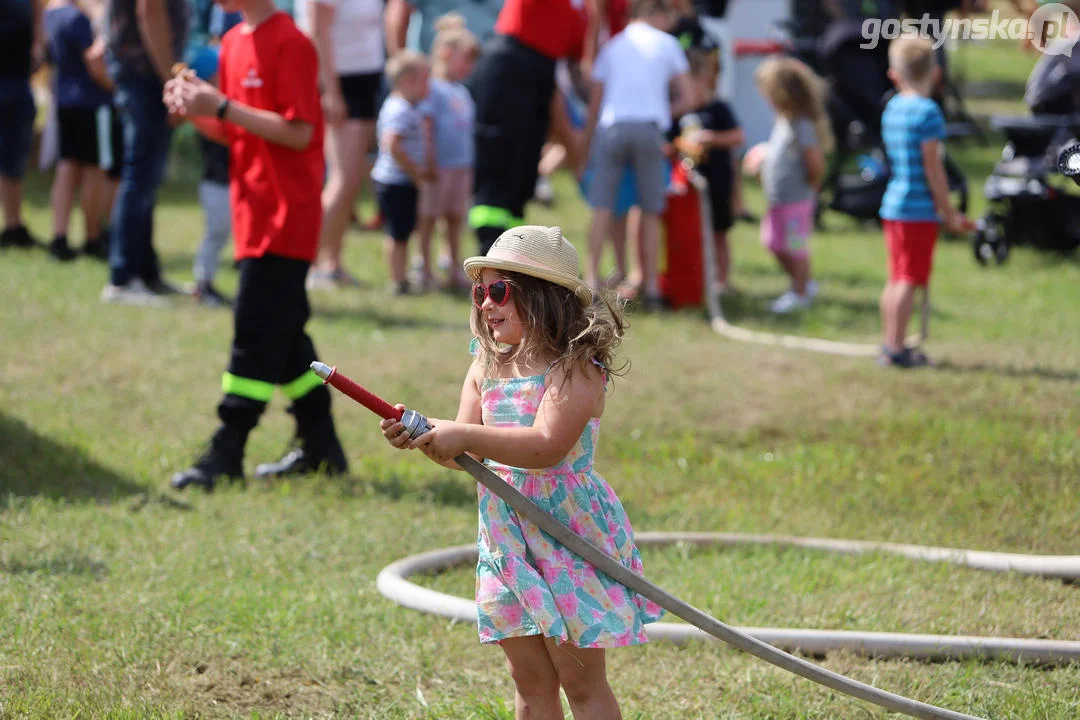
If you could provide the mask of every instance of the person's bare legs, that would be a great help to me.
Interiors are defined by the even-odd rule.
[[[907,329],[913,309],[915,290],[915,286],[907,282],[902,281],[894,285],[891,303],[891,311],[892,317],[890,333],[886,340],[890,350],[896,353],[904,349]]]
[[[726,231],[718,230],[714,232],[714,242],[716,258],[716,281],[723,287],[727,286],[730,267],[730,247]]]
[[[627,277],[627,214],[613,217],[611,228],[611,242],[614,254],[616,267],[614,275],[606,282],[610,286],[616,286],[623,282]]]
[[[577,648],[568,644],[558,645],[552,638],[544,638],[546,647],[560,684],[569,702],[575,720],[622,720],[621,710],[606,677],[606,663],[605,650]]]
[[[418,218],[417,228],[419,243],[419,256],[422,262],[421,281],[424,289],[434,283],[435,277],[432,270],[431,249],[437,223],[437,216],[422,216]],[[431,192],[435,192],[433,187]]]
[[[449,213],[445,218],[445,230],[447,246],[450,259],[450,283],[452,287],[464,287],[468,285],[468,280],[461,269],[460,246],[460,240],[464,225],[464,216]]]
[[[326,154],[328,170],[328,178],[322,194],[323,220],[319,244],[319,257],[317,264],[321,270],[336,273],[342,270],[342,256],[345,232],[349,222],[353,205],[359,192],[364,174],[369,172],[367,152],[374,137],[374,125],[372,121],[350,119],[339,125],[326,125]]]
[[[641,212],[641,257],[642,289],[646,298],[660,298],[659,281],[660,214]]]
[[[883,288],[880,299],[880,312],[882,325],[883,345],[890,350],[894,350],[890,346],[890,339],[893,335],[892,323],[894,315],[892,307],[892,300],[894,285],[890,280]]]
[[[104,203],[103,198],[106,192],[106,174],[97,166],[83,166],[82,171],[81,198],[81,208],[84,219],[85,239],[90,242],[99,238],[104,209]]]
[[[22,223],[21,211],[22,203],[22,181],[0,175],[0,203],[2,203],[3,223],[3,229],[7,230],[19,227]]]
[[[809,263],[808,259],[801,259],[790,253],[785,251],[781,251],[774,254],[779,264],[791,280],[791,287],[793,291],[800,295],[805,295],[809,268]]]
[[[516,688],[515,705],[515,720],[561,720],[565,717],[559,695],[560,678],[555,669],[544,638],[538,635],[503,640],[500,645],[506,657],[507,665]]]
[[[643,265],[641,236],[642,232],[642,215],[640,207],[634,206],[628,212],[626,218],[626,232],[628,251],[628,256],[632,257],[634,261],[627,271],[626,285],[640,289],[643,281],[642,269]]]
[[[82,175],[82,167],[77,163],[70,160],[61,160],[57,165],[50,194],[50,202],[53,212],[53,237],[66,237],[69,231],[70,217],[75,201],[75,197]]]
[[[408,242],[398,242],[388,236],[384,239],[384,248],[387,256],[390,275],[395,287],[401,287],[406,280],[407,252]]]
[[[806,296],[810,278],[810,259],[808,254],[799,255],[794,253],[791,257],[791,264],[792,288],[799,296]]]
[[[585,280],[588,285],[593,288],[599,287],[599,271],[604,244],[610,234],[613,216],[612,209],[594,208],[589,236],[589,248],[588,267]]]

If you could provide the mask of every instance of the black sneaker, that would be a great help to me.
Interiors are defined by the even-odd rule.
[[[173,475],[170,482],[171,487],[181,491],[190,485],[195,485],[207,492],[212,492],[218,480],[243,481],[243,458],[246,435],[221,425],[212,437],[208,448],[196,461],[192,467]]]
[[[321,472],[330,475],[339,475],[347,472],[348,464],[342,447],[335,433],[330,438],[325,452],[317,454],[311,452],[304,447],[293,449],[277,462],[261,464],[256,467],[255,477],[263,479],[311,474]]]
[[[883,367],[893,367],[901,369],[909,369],[931,365],[929,358],[919,350],[906,347],[898,352],[891,351],[883,347],[878,357],[878,364]]]
[[[0,232],[0,247],[11,247],[23,249],[28,249],[36,246],[37,242],[24,225],[19,225],[15,227],[6,229]]]
[[[159,296],[185,295],[187,294],[184,290],[160,277],[148,281],[144,281],[147,289],[152,293]]]
[[[231,300],[222,294],[209,283],[201,283],[196,285],[193,294],[196,300],[203,306],[215,308],[229,308],[233,306]]]
[[[77,253],[70,247],[66,236],[61,235],[55,237],[49,246],[49,253],[55,259],[62,262],[69,262],[73,260],[77,257]]]
[[[109,259],[109,238],[107,234],[102,233],[95,238],[87,239],[80,252],[85,256],[104,261]]]

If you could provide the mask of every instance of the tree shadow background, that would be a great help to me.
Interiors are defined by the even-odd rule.
[[[77,502],[114,500],[146,493],[146,488],[97,463],[82,450],[62,444],[39,434],[20,420],[0,412],[0,509],[8,507],[12,499],[36,497]]]

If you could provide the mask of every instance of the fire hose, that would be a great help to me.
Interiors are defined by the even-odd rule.
[[[691,157],[683,156],[682,164],[692,185],[698,196],[701,209],[701,233],[703,249],[706,306],[713,331],[732,340],[854,357],[875,357],[882,351],[879,345],[863,343],[853,343],[822,339],[755,331],[733,325],[724,316],[719,296],[720,289],[716,277],[716,254],[708,180],[697,169]],[[928,285],[919,289],[920,301],[920,329],[918,334],[909,337],[906,344],[911,348],[921,347],[929,337],[929,318],[931,310]]]
[[[707,634],[785,670],[840,692],[891,711],[929,720],[971,720],[975,717],[897,695],[833,672],[775,647],[716,619],[651,583],[576,534],[472,456],[462,453],[453,460],[480,483],[508,504],[516,513],[534,524],[608,576]],[[424,416],[413,410],[399,410],[326,364],[315,362],[310,367],[322,380],[381,417],[401,421],[411,439],[420,436],[432,427]],[[1080,659],[1080,642],[1072,643],[1051,643],[1059,649],[1058,657]],[[1080,577],[1080,557],[1063,559]],[[382,578],[391,568],[387,568],[380,575],[380,590]],[[430,565],[438,568],[438,561]]]

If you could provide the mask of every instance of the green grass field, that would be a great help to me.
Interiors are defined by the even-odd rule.
[[[0,260],[0,717],[65,718],[226,717],[511,718],[512,686],[498,650],[479,646],[475,630],[397,607],[375,592],[375,574],[394,558],[475,539],[475,490],[471,479],[387,448],[368,412],[337,397],[334,412],[354,471],[348,479],[315,478],[177,497],[165,491],[168,475],[190,461],[211,430],[230,336],[230,317],[180,301],[167,310],[103,306],[97,301],[106,271],[88,261],[60,267],[41,253],[5,252]],[[941,368],[907,373],[880,370],[871,362],[732,343],[713,335],[699,312],[634,317],[624,351],[633,367],[610,396],[597,465],[623,498],[637,529],[773,532],[1051,554],[1077,553],[1080,323],[1078,261],[1020,250],[1004,268],[979,269],[965,243],[945,242],[936,255],[931,351]],[[731,624],[1080,639],[1080,586],[1013,575],[996,575],[881,556],[840,557],[795,550],[694,551],[672,548],[644,551],[648,577]],[[393,301],[386,296],[377,235],[351,233],[349,263],[369,284],[364,290],[315,295],[311,329],[323,358],[383,395],[438,417],[452,416],[468,361],[467,299],[438,295]],[[884,714],[716,644],[657,644],[610,653],[610,677],[628,718],[870,718]],[[831,215],[813,250],[821,300],[801,317],[769,318],[765,303],[786,284],[747,224],[734,232],[734,281],[742,292],[727,307],[731,320],[750,327],[873,343],[878,333],[877,299],[886,271],[879,233]],[[983,717],[1055,720],[1080,716],[1080,665],[1047,669],[995,663],[873,661],[841,653],[822,660],[827,667],[900,694]],[[163,194],[157,217],[158,245],[171,278],[186,280],[202,222],[191,185],[172,183]],[[278,399],[249,444],[248,466],[280,454],[292,431]],[[530,221],[560,224],[580,245],[588,215],[564,177],[555,210],[533,210]],[[1001,146],[959,148],[976,195]],[[29,189],[30,223],[39,236],[48,234],[47,179],[37,178]],[[467,597],[472,592],[471,572],[463,568],[423,582]],[[226,268],[221,285],[235,289],[235,272]]]

